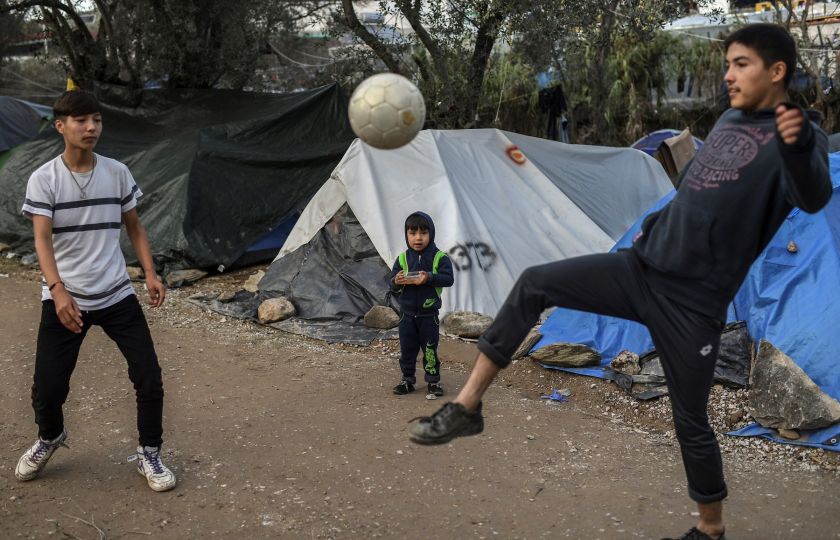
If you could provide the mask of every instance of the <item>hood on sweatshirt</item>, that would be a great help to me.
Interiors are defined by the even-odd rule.
[[[437,252],[437,248],[434,241],[435,239],[435,227],[434,222],[429,215],[421,211],[416,211],[409,215],[406,219],[404,226],[404,238],[410,252],[415,252],[408,242],[406,225],[409,219],[413,216],[419,216],[426,220],[429,226],[429,243],[422,253],[433,252]]]

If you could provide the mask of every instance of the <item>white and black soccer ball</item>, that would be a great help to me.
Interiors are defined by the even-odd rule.
[[[425,106],[423,96],[417,87],[405,77],[392,73],[381,73],[371,76],[360,83],[351,96],[348,114],[351,126],[355,134],[366,143],[379,149],[394,149],[409,143],[423,126],[425,118]]]

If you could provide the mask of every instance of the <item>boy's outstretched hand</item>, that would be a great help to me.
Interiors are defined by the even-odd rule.
[[[794,143],[797,139],[805,119],[801,110],[796,108],[789,108],[782,104],[776,107],[776,117],[777,129],[784,143],[790,145]]]

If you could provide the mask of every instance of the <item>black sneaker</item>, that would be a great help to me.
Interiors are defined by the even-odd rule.
[[[483,431],[484,424],[481,412],[481,402],[475,411],[469,412],[460,404],[448,402],[430,417],[420,417],[417,423],[410,429],[410,440],[416,443],[425,445],[444,444],[457,437],[479,434]]]
[[[687,532],[678,538],[664,538],[661,540],[726,540],[725,535],[723,533],[716,539],[704,533],[695,527],[693,527]]]
[[[439,383],[428,383],[426,399],[430,400],[434,400],[444,395],[444,391],[442,385]]]
[[[393,388],[393,393],[397,395],[405,395],[414,391],[415,385],[403,379],[400,383]]]

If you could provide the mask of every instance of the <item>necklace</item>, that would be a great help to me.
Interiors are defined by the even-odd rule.
[[[93,166],[91,170],[91,175],[87,182],[86,182],[83,187],[75,176],[67,163],[61,155],[61,160],[64,165],[65,166],[74,182],[77,186],[80,192],[81,199],[87,199],[87,194],[86,189],[91,183],[94,177],[96,164],[97,164],[96,156],[94,154],[93,159]]]

